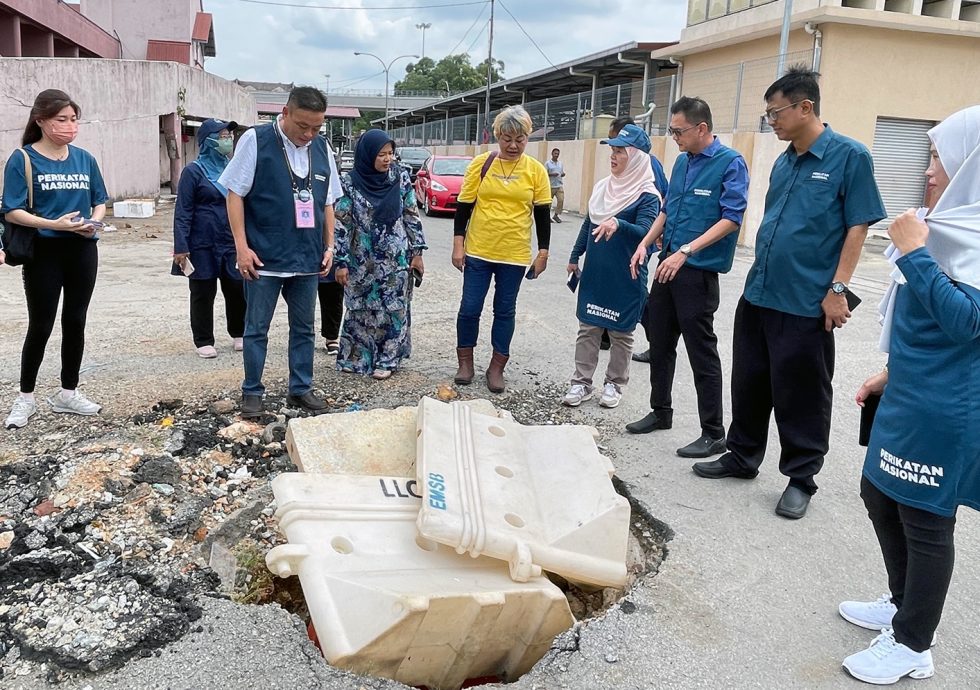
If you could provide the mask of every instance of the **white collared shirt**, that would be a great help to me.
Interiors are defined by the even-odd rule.
[[[250,192],[254,179],[257,156],[257,143],[254,129],[250,129],[243,134],[236,146],[234,156],[219,178],[219,183],[243,198]],[[283,143],[290,167],[297,177],[305,178],[309,175],[310,152],[309,148],[312,142],[298,147],[285,136],[280,127],[282,115],[277,116],[277,130]],[[325,204],[333,204],[342,197],[343,193],[334,155],[329,143],[327,143],[328,162],[330,173],[330,182]]]

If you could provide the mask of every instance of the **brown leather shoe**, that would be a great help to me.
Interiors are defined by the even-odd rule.
[[[471,384],[475,374],[474,370],[473,351],[471,346],[466,348],[457,348],[458,368],[454,378],[455,383],[461,385],[467,385]]]
[[[494,393],[501,393],[505,391],[505,381],[503,372],[509,357],[501,354],[495,351],[492,356],[490,363],[486,372],[487,385],[489,390]]]

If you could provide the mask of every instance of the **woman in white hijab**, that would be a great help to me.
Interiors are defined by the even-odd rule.
[[[839,607],[840,616],[861,627],[882,631],[868,649],[845,658],[843,666],[853,677],[875,684],[890,684],[907,675],[916,678],[932,677],[934,670],[930,648],[941,616],[953,568],[955,515],[960,504],[980,510],[980,445],[976,440],[980,423],[980,121],[980,105],[956,113],[928,132],[933,145],[931,164],[926,172],[928,208],[902,213],[888,229],[893,244],[886,252],[897,268],[881,308],[885,330],[881,343],[889,355],[886,370],[867,379],[856,394],[856,402],[863,406],[872,396],[882,395],[871,433],[860,490],[881,547],[891,591],[874,602],[845,601]]]
[[[661,198],[655,186],[649,155],[650,141],[645,132],[635,125],[626,125],[615,138],[601,141],[611,147],[610,163],[611,175],[596,183],[589,201],[589,214],[582,225],[567,266],[570,288],[579,280],[577,316],[580,323],[575,350],[575,373],[562,403],[575,407],[594,396],[593,381],[603,330],[608,331],[611,343],[609,360],[599,405],[609,408],[617,407],[628,382],[634,330],[640,318],[646,297],[646,266],[634,278],[630,271],[630,257],[660,212]],[[584,253],[586,257],[585,268],[580,271],[577,262]]]

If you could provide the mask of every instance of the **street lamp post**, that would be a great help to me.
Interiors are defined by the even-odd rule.
[[[431,28],[432,24],[430,23],[420,23],[415,25],[415,28],[422,30],[422,41],[421,58],[425,58],[425,31],[430,28]]]
[[[414,54],[408,55],[401,55],[394,58],[387,64],[378,56],[372,53],[355,51],[354,56],[369,56],[375,58],[383,66],[385,77],[385,129],[388,130],[389,110],[389,72],[392,65],[398,60],[404,58],[419,58],[419,56]]]

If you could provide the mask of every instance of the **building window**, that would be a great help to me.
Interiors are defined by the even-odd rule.
[[[688,23],[689,26],[703,22],[707,19],[707,6],[708,0],[689,0]]]

